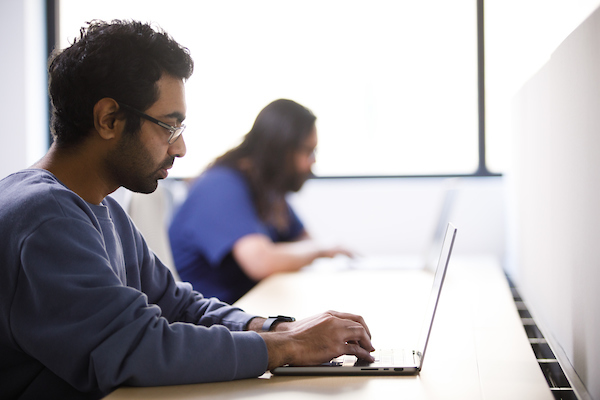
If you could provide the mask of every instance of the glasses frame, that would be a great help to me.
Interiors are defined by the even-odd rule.
[[[167,124],[136,109],[126,104],[119,102],[117,102],[121,108],[130,111],[139,116],[145,119],[158,125],[163,128],[169,130],[170,134],[168,141],[168,144],[171,145],[179,138],[185,129],[186,125],[182,124],[178,127]]]

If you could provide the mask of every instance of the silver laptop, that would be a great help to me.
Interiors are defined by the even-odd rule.
[[[436,310],[453,247],[457,230],[452,224],[448,222],[438,262],[422,331],[418,346],[414,349],[376,350],[373,354],[375,362],[371,363],[363,360],[359,360],[354,356],[348,355],[342,356],[323,364],[315,366],[294,366],[288,365],[276,368],[271,372],[276,375],[408,375],[417,374],[421,370]]]

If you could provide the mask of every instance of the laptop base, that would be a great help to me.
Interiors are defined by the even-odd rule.
[[[354,376],[375,375],[379,376],[392,375],[417,375],[420,371],[417,366],[409,367],[353,367],[329,366],[319,365],[321,366],[309,367],[311,366],[300,367],[290,366],[278,367],[271,371],[273,375],[284,376]]]

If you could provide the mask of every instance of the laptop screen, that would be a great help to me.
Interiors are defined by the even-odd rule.
[[[443,282],[445,277],[457,230],[451,223],[448,223],[440,256],[439,255],[438,263],[429,300],[419,343],[417,350],[421,353],[420,364],[422,365],[435,314],[440,295]]]

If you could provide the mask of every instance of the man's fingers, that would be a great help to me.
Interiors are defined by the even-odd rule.
[[[348,336],[345,337],[345,342],[349,344],[355,344],[361,347],[370,352],[375,350],[371,342],[370,338],[367,334],[362,325],[347,326],[347,332]]]
[[[369,329],[364,320],[361,316],[353,314],[334,311],[328,311],[328,313],[338,318],[354,321],[355,322],[361,324],[367,333],[370,338],[371,334]]]
[[[371,342],[370,333],[362,317],[353,314],[330,311],[298,321],[289,324],[289,329],[285,333],[291,335],[295,338],[294,342],[301,346],[294,346],[294,353],[286,358],[286,362],[301,365],[314,365],[336,357],[343,354],[350,354],[369,361],[373,361],[370,352],[375,350]]]
[[[357,358],[365,360],[372,362],[374,361],[374,357],[370,354],[370,351],[365,350],[362,346],[356,343],[347,342],[345,354],[355,355]]]

